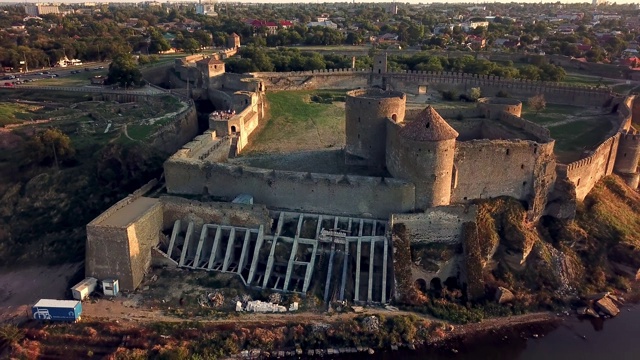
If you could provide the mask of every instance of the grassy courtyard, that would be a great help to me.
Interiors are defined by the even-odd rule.
[[[287,91],[266,93],[269,106],[270,119],[262,129],[258,129],[257,134],[248,149],[244,150],[245,154],[270,153],[283,153],[307,150],[314,150],[330,148],[339,148],[343,146],[345,141],[345,132],[344,127],[345,117],[344,102],[318,103],[311,100],[314,95],[327,95],[344,96],[346,91],[332,90],[324,90],[320,91]]]

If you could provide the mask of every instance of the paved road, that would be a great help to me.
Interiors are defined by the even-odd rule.
[[[51,78],[52,75],[58,75],[58,77],[64,77],[72,75],[71,71],[80,71],[89,74],[98,70],[104,69],[108,68],[110,62],[91,62],[93,63],[88,63],[78,66],[71,66],[63,68],[58,67],[47,69],[42,69],[26,72],[28,73],[15,73],[2,76],[0,81],[0,85],[6,85],[6,83],[13,83],[19,80],[23,81],[28,80],[27,85],[32,81]],[[9,79],[7,78],[14,75],[15,79]],[[89,68],[89,72],[85,70]]]

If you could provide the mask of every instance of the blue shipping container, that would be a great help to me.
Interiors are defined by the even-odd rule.
[[[32,314],[34,319],[38,320],[61,321],[71,321],[73,322],[79,320],[82,312],[82,305],[80,301],[70,300],[63,300],[41,299],[32,308]]]

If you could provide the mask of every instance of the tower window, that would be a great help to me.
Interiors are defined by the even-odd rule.
[[[508,149],[506,149],[506,155],[509,155],[510,154],[510,150]]]
[[[427,122],[425,127],[428,128],[430,127],[430,123],[428,122]]]

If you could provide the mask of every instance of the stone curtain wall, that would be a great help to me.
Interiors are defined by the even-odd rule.
[[[608,138],[595,149],[589,156],[558,168],[559,176],[565,177],[575,186],[576,196],[577,200],[582,201],[600,179],[612,173],[615,164],[619,141],[622,131],[626,131],[630,126],[632,119],[632,108],[635,104],[635,98],[632,96],[625,98],[618,106],[619,123],[613,130],[614,134]]]
[[[162,229],[169,232],[173,227],[176,220],[188,220],[194,222],[194,230],[199,232],[203,225],[212,223],[216,224],[252,228],[258,228],[262,225],[267,232],[271,227],[271,218],[265,205],[252,205],[221,202],[201,202],[193,200],[170,196],[162,196],[160,200],[163,212],[163,220]]]
[[[367,69],[330,69],[313,71],[280,73],[274,72],[252,73],[251,75],[264,81],[267,90],[335,89],[340,89],[373,86],[390,87],[394,90],[418,93],[418,86],[438,85],[444,88],[456,88],[467,90],[472,87],[480,87],[485,96],[494,96],[498,91],[502,90],[515,97],[528,97],[538,94],[544,94],[548,103],[582,106],[603,106],[612,95],[610,90],[606,88],[599,88],[574,84],[568,84],[511,79],[504,79],[494,76],[444,72],[410,71],[380,74],[375,74]]]
[[[451,202],[467,202],[473,199],[485,199],[500,196],[510,196],[522,200],[527,200],[535,193],[534,184],[537,169],[541,162],[548,162],[553,153],[553,143],[541,144],[532,141],[514,140],[473,140],[456,143],[454,176]],[[552,171],[555,166],[551,166]]]
[[[406,212],[414,210],[415,188],[413,184],[390,178],[333,175],[297,172],[278,171],[216,163],[195,163],[178,159],[173,159],[165,163],[165,171],[167,191],[174,194],[202,194],[205,190],[210,195],[230,201],[239,194],[248,194],[253,196],[256,203],[267,204],[274,207],[286,208],[295,211],[304,211],[347,215],[359,215],[368,214],[373,217],[384,218],[395,212]]]
[[[475,205],[468,206],[460,205],[445,206],[429,208],[422,213],[412,214],[392,214],[390,219],[392,227],[397,224],[402,224],[411,243],[439,243],[456,244],[461,242],[462,238],[462,227],[465,222],[475,221],[477,209]]]
[[[197,113],[193,102],[189,100],[189,104],[187,108],[178,114],[167,124],[159,128],[152,136],[153,140],[152,145],[155,148],[163,151],[168,154],[174,153],[198,134],[198,126]]]

